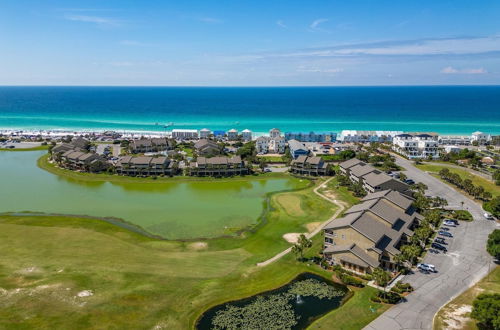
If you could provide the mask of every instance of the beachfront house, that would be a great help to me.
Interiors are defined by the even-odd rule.
[[[173,129],[171,133],[171,135],[173,139],[182,141],[183,140],[191,140],[198,139],[199,134],[197,130],[193,129]]]
[[[460,146],[464,145],[465,146],[470,145],[472,141],[471,137],[469,136],[440,136],[439,135],[438,140],[439,145]]]
[[[332,265],[338,265],[353,272],[362,274],[371,273],[374,268],[380,267],[389,271],[397,271],[395,256],[401,253],[399,248],[404,244],[408,243],[413,235],[413,229],[424,218],[417,213],[412,205],[414,199],[392,190],[385,190],[379,192],[368,194],[361,203],[353,206],[345,212],[344,217],[330,221],[324,228],[324,239],[323,254],[325,259]]]
[[[326,133],[316,133],[312,131],[308,133],[304,132],[285,132],[285,139],[288,141],[292,140],[296,140],[300,142],[335,142],[337,138],[337,134],[332,132]]]
[[[250,173],[246,163],[242,160],[240,156],[227,157],[225,156],[218,156],[210,158],[202,157],[198,157],[195,161],[190,164],[188,171],[189,175],[194,176],[205,176],[222,177],[238,175],[244,175]]]
[[[210,129],[204,128],[202,130],[201,128],[199,135],[200,139],[208,139],[212,133],[212,131]]]
[[[488,143],[490,140],[491,142],[491,135],[479,131],[475,131],[477,132],[472,133],[471,138],[472,142],[476,142],[480,145],[482,145]]]
[[[281,133],[279,129],[273,128],[270,132],[269,136],[261,136],[256,139],[256,150],[258,154],[268,154],[266,153],[275,154],[284,154],[285,152],[286,141],[284,137]]]
[[[308,157],[304,155],[300,155],[295,159],[291,162],[290,171],[295,174],[301,175],[316,176],[324,176],[330,174],[329,169],[329,164],[325,162],[321,157]]]
[[[406,133],[395,136],[393,140],[393,150],[401,154],[410,159],[421,158],[439,158],[438,141],[437,136],[426,133],[421,133],[413,134],[409,133]]]
[[[230,129],[227,133],[227,139],[230,141],[237,141],[238,139],[238,131],[235,129]]]
[[[344,143],[358,143],[381,142],[391,142],[395,136],[404,133],[401,131],[379,131],[357,130],[343,130],[339,136],[339,140]]]
[[[248,129],[244,129],[241,134],[242,138],[242,139],[244,142],[248,142],[252,140],[252,131]]]

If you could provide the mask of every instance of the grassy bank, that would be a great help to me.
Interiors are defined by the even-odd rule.
[[[217,182],[240,181],[259,180],[265,180],[271,178],[281,178],[291,176],[287,173],[267,173],[243,176],[239,176],[223,178],[199,177],[184,176],[164,177],[156,177],[156,179],[152,177],[138,177],[122,176],[114,174],[98,173],[86,173],[73,171],[57,167],[55,164],[49,162],[49,154],[40,157],[37,162],[38,167],[53,174],[76,180],[94,182],[100,182],[104,181],[116,183],[154,183],[177,182],[208,182],[212,181]]]
[[[475,186],[482,186],[485,190],[490,192],[494,197],[500,195],[500,187],[495,185],[495,183],[488,180],[482,177],[473,174],[465,170],[450,167],[436,164],[422,164],[420,165],[415,165],[421,170],[429,172],[433,174],[440,179],[439,174],[438,176],[439,171],[445,168],[449,170],[451,173],[455,173],[459,175],[463,180],[470,179]],[[456,189],[458,189],[457,187],[443,180],[442,181],[450,185]]]
[[[263,268],[256,267],[255,263],[265,255],[270,255],[279,251],[280,245],[266,245],[273,240],[278,240],[270,228],[270,223],[246,240],[240,240],[237,246],[212,246],[210,242],[183,242],[161,241],[143,236],[101,221],[85,218],[0,216],[0,247],[2,251],[0,283],[1,291],[0,327],[35,328],[39,329],[142,328],[188,329],[193,327],[197,318],[208,308],[223,302],[248,296],[283,285],[302,272],[307,271],[326,276],[331,275],[315,266],[297,262],[293,255],[288,255],[273,264]],[[359,317],[343,321],[354,329],[373,313],[362,308]],[[361,291],[365,294],[355,295],[346,306],[364,304],[369,291]],[[321,246],[321,236],[315,239],[315,248]],[[308,253],[312,255],[318,252],[312,249]]]
[[[48,145],[40,145],[40,146],[29,148],[0,148],[0,151],[33,151],[48,150]]]
[[[451,301],[438,312],[434,320],[434,329],[439,330],[449,328],[451,327],[456,329],[473,330],[479,329],[478,328],[475,321],[469,317],[473,301],[480,293],[496,293],[500,292],[500,268],[498,265],[492,272],[475,285]]]

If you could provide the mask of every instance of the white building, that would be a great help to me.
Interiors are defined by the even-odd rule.
[[[471,143],[471,137],[469,136],[439,136],[438,141],[440,145],[456,146],[459,145],[470,145]]]
[[[252,131],[248,129],[244,129],[246,130],[243,130],[241,136],[242,134],[242,139],[247,142],[252,140]]]
[[[279,129],[275,128],[271,129],[269,133],[271,139],[272,138],[276,138],[281,136],[281,131]]]
[[[280,154],[284,154],[285,150],[285,139],[282,135],[275,138],[265,136],[261,136],[256,139],[256,149],[257,153],[262,154],[273,153]]]
[[[227,133],[228,140],[230,141],[234,141],[238,140],[238,131],[235,129],[230,129]]]
[[[172,138],[176,139],[177,140],[183,140],[198,139],[198,131],[194,129],[173,129],[172,132]]]
[[[444,146],[444,149],[446,153],[454,152],[455,153],[459,153],[461,150],[461,148],[457,146],[453,145],[446,145],[448,146]]]
[[[490,141],[491,141],[491,136],[490,134],[486,134],[482,132],[478,131],[472,133],[471,138],[472,141],[476,141],[480,144],[484,144]]]
[[[352,130],[342,130],[341,134],[340,134],[338,139],[342,142],[364,143],[371,142],[391,142],[395,136],[399,135],[403,133],[402,131],[374,131]]]
[[[393,142],[393,149],[398,152],[411,159],[418,158],[429,158],[427,157],[438,158],[439,156],[438,147],[438,143],[433,135],[426,134],[418,134],[414,135],[410,134],[401,134],[394,137]]]
[[[204,128],[200,130],[200,139],[205,139],[209,138],[209,137],[212,133],[212,131],[206,128]]]

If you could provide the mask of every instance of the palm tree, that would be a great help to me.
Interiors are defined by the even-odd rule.
[[[372,273],[374,279],[377,284],[378,285],[383,287],[384,288],[383,293],[385,298],[386,289],[387,285],[391,278],[391,277],[387,272],[380,268],[375,268]]]

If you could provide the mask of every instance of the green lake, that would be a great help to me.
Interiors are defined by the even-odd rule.
[[[270,192],[292,189],[304,186],[304,182],[290,178],[281,178],[234,180],[219,182],[209,181],[205,182],[131,183],[90,182],[65,178],[47,172],[37,167],[36,161],[46,151],[26,152],[7,152],[0,152],[0,212],[14,212],[29,211],[120,218],[140,226],[150,232],[170,239],[183,238],[215,237],[227,234],[256,222],[263,209],[264,196]]]

